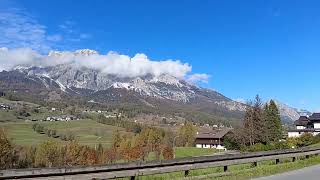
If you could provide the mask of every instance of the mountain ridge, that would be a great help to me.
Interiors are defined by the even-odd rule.
[[[80,65],[72,61],[51,65],[42,66],[36,65],[20,65],[16,66],[10,71],[6,71],[0,72],[0,84],[4,85],[0,89],[1,90],[19,91],[23,93],[27,92],[38,97],[42,94],[41,99],[53,99],[48,97],[52,91],[69,96],[80,97],[88,102],[92,100],[99,103],[123,105],[124,104],[131,104],[131,106],[140,105],[150,107],[154,109],[164,109],[167,111],[181,111],[185,114],[185,111],[196,111],[200,114],[204,113],[207,119],[211,115],[225,119],[242,119],[244,113],[246,108],[245,104],[233,100],[214,90],[199,87],[181,78],[177,78],[171,75],[162,73],[158,75],[152,74],[146,74],[142,76],[125,77],[112,74],[100,70]],[[79,56],[84,57],[98,56],[97,51],[86,49],[70,52],[51,51],[47,57]],[[281,116],[287,121],[294,121],[298,116],[297,109],[288,107],[278,101]]]

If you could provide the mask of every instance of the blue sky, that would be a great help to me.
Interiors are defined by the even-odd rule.
[[[201,86],[212,88],[233,99],[249,99],[259,94],[265,99],[274,98],[295,107],[307,109],[314,111],[320,111],[320,85],[319,81],[320,73],[320,1],[314,0],[245,0],[241,1],[233,0],[171,1],[141,1],[101,0],[89,1],[53,0],[42,1],[38,0],[18,1],[0,0],[0,12],[7,12],[18,15],[15,20],[26,19],[18,26],[23,26],[24,38],[13,33],[7,38],[0,34],[0,46],[15,48],[22,46],[29,46],[43,53],[53,49],[60,50],[73,50],[83,48],[93,49],[105,54],[109,51],[113,51],[133,56],[137,53],[144,53],[151,59],[163,60],[168,59],[179,60],[192,65],[192,73],[204,73],[210,75],[209,83],[201,83]],[[8,27],[0,23],[0,30]]]

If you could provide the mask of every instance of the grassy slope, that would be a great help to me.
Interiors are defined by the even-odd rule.
[[[32,130],[32,123],[0,123],[0,127],[4,129],[7,132],[8,136],[15,144],[25,146],[30,146],[35,145],[45,140],[46,140],[50,139],[45,135],[41,135],[37,133]]]
[[[17,118],[12,111],[0,110],[0,121],[4,122],[7,121],[16,121],[17,119]]]
[[[51,129],[55,129],[59,132],[67,133],[68,131],[73,133],[77,138],[81,144],[86,145],[94,146],[96,143],[100,143],[105,146],[109,146],[112,140],[112,135],[114,131],[118,129],[119,130],[123,133],[126,133],[123,128],[116,127],[98,123],[96,121],[90,120],[80,120],[80,121],[58,122],[44,122],[43,124]]]
[[[101,143],[106,147],[110,145],[112,136],[114,130],[118,129],[124,133],[123,129],[117,127],[100,124],[94,121],[90,120],[79,120],[81,121],[57,122],[43,122],[42,124],[47,127],[51,129],[55,129],[59,132],[63,133],[68,131],[74,134],[77,140],[79,140],[80,144],[86,145],[93,146],[97,143]],[[4,128],[8,134],[9,138],[11,138],[15,144],[20,145],[24,145],[28,146],[35,145],[45,140],[49,139],[53,139],[57,141],[64,142],[59,139],[50,138],[45,135],[39,134],[33,131],[32,126],[33,123],[29,122],[13,123],[0,123],[0,127]],[[98,140],[96,139],[101,136],[101,139]]]

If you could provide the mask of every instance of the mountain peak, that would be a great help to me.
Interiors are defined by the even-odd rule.
[[[80,49],[73,52],[65,51],[50,51],[48,55],[50,57],[60,57],[66,55],[73,55],[78,56],[80,55],[85,56],[98,55],[99,53],[97,51],[89,49]]]
[[[297,120],[302,115],[308,115],[311,113],[308,111],[299,109],[291,107],[288,105],[277,100],[275,100],[276,105],[277,105],[281,115],[282,119],[284,119],[284,121],[292,121],[290,122]]]
[[[80,50],[76,50],[74,54],[77,55],[89,56],[94,55],[98,55],[99,53],[97,51],[89,49],[78,49]]]

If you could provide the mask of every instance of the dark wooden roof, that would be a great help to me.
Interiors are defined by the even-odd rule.
[[[223,128],[221,129],[206,131],[199,132],[196,136],[196,139],[220,139],[222,138],[233,129],[229,128]]]
[[[297,126],[307,126],[310,122],[307,116],[300,116],[300,118],[293,123]]]
[[[320,113],[314,113],[308,118],[311,120],[317,120],[318,121],[319,120],[320,122]]]

